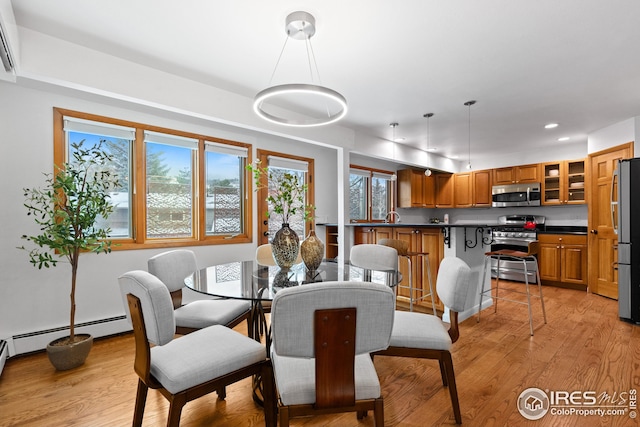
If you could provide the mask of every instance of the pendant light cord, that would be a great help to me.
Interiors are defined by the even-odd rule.
[[[473,106],[476,102],[475,100],[471,100],[464,103],[465,106],[468,106],[468,163],[467,168],[471,170],[471,106]]]

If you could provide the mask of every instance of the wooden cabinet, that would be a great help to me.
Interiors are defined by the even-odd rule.
[[[442,234],[440,228],[426,228],[394,227],[394,239],[403,240],[408,242],[410,252],[422,253],[423,252],[428,253],[432,286],[434,294],[419,301],[418,305],[424,308],[427,312],[431,313],[431,298],[433,297],[437,309],[443,310],[443,305],[438,298],[436,294],[436,281],[438,269],[440,262],[444,256],[444,239]],[[414,299],[419,298],[429,293],[428,276],[425,263],[423,257],[414,256],[412,259],[412,272],[414,288],[419,290],[414,292]],[[409,303],[409,292],[411,291],[403,286],[409,286],[409,270],[406,258],[401,257],[399,261],[399,269],[403,276],[402,287],[398,288],[398,301],[402,304],[408,307]]]
[[[381,227],[354,227],[354,244],[373,244],[377,243],[380,239],[387,238],[393,238],[393,227],[387,226]]]
[[[424,171],[409,169],[406,169],[397,171],[397,185],[398,191],[397,206],[400,208],[419,207],[424,208],[431,208],[435,207],[435,198],[434,179],[433,175],[428,177],[424,175]]]
[[[443,305],[437,297],[436,292],[436,281],[439,265],[444,256],[444,236],[439,228],[394,227],[384,226],[382,227],[354,227],[354,244],[377,243],[384,238],[390,238],[403,240],[408,242],[410,252],[427,252],[431,270],[430,271],[436,306],[438,310],[443,310]],[[423,258],[413,256],[412,261],[412,272],[414,287],[425,291],[415,291],[417,298],[429,293],[428,278],[426,267]],[[409,286],[409,270],[406,258],[399,258],[399,269],[403,276],[402,286]],[[404,306],[409,307],[409,289],[401,287],[398,291],[398,302]],[[419,311],[425,311],[431,313],[431,296],[419,301],[418,306],[422,307]]]
[[[542,234],[538,236],[540,244],[540,249],[538,259],[540,271],[540,275],[542,282],[556,282],[577,285],[587,286],[587,235],[551,234]]]
[[[431,176],[435,178],[435,208],[454,208],[454,179],[453,174],[438,173]]]
[[[328,259],[332,259],[337,258],[338,254],[338,227],[334,226],[327,225],[325,228],[325,257]]]
[[[538,164],[532,164],[528,165],[523,165],[493,169],[493,185],[498,185],[522,183],[527,183],[540,182],[540,169]]]
[[[491,207],[491,170],[482,170],[480,171],[474,171],[455,174],[454,179],[454,207],[458,208],[479,207]]]
[[[586,203],[585,194],[585,188],[586,180],[584,159],[579,160],[544,163],[541,170],[543,174],[542,189],[543,194],[542,201],[544,205],[581,204]]]

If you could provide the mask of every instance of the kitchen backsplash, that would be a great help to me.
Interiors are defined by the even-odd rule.
[[[526,208],[491,208],[481,209],[477,208],[471,209],[421,209],[417,208],[405,209],[396,209],[401,217],[401,223],[428,223],[431,218],[438,218],[442,221],[445,213],[449,215],[449,222],[453,224],[476,223],[481,223],[492,224],[497,222],[497,218],[501,215],[520,214],[528,214],[546,216],[546,225],[561,226],[569,225],[576,226],[587,226],[588,219],[588,210],[587,205],[571,205],[567,206],[546,206]]]

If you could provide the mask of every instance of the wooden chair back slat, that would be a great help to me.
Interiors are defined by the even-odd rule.
[[[357,309],[353,308],[325,309],[314,311],[314,340],[316,363],[316,401],[314,405],[318,408],[350,406],[355,405],[355,375],[354,371],[355,359],[356,319]]]

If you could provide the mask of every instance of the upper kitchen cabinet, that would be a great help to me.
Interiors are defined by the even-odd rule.
[[[397,186],[398,190],[397,207],[402,208],[416,207],[425,208],[431,208],[435,207],[435,180],[434,175],[427,177],[423,171],[411,169],[397,170]]]
[[[455,174],[454,179],[454,203],[456,208],[481,207],[491,207],[491,170],[480,170]]]
[[[540,169],[538,164],[532,164],[528,165],[523,165],[493,169],[493,185],[498,185],[522,183],[531,183],[540,182]]]
[[[544,178],[542,182],[543,197],[542,202],[545,205],[585,204],[585,185],[586,181],[585,170],[585,162],[583,158],[579,160],[544,163],[542,167]]]
[[[435,178],[435,190],[436,194],[435,199],[435,208],[454,208],[454,178],[453,174],[441,173],[431,175]]]

